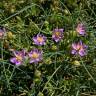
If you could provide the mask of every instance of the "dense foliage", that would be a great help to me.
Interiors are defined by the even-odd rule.
[[[0,72],[0,96],[87,96],[96,95],[96,53],[95,55],[96,49],[96,19],[95,21],[96,15],[96,0],[1,0],[0,3]]]

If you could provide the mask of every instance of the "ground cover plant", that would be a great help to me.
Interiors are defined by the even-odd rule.
[[[96,37],[96,1],[94,0],[1,0],[0,3],[0,96],[91,96],[96,95],[96,57],[96,45],[95,47],[96,40],[95,35]]]

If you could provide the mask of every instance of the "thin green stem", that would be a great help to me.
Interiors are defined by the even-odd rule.
[[[91,78],[96,85],[96,81],[88,70],[83,62],[81,56],[80,59],[82,63],[83,66],[88,74]]]
[[[61,64],[54,72],[50,77],[48,81],[46,83],[42,91],[42,93],[45,89],[47,85],[55,74],[61,67]]]

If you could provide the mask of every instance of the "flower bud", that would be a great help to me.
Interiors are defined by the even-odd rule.
[[[13,5],[11,5],[10,10],[11,13],[14,13],[16,11],[16,7]]]
[[[44,62],[46,63],[44,64],[51,64],[52,62],[51,58],[46,58]]]
[[[41,72],[38,70],[36,70],[35,73],[35,77],[40,78],[41,76]]]
[[[73,62],[74,65],[79,67],[80,66],[80,62],[76,60]]]
[[[56,45],[52,45],[52,48],[51,49],[55,51],[56,50],[58,49]]]
[[[10,39],[14,38],[14,34],[13,36],[12,32],[8,32],[7,35],[8,39]]]
[[[68,10],[66,8],[64,11],[65,15],[69,15],[70,14]]]
[[[45,95],[41,92],[39,92],[37,96],[43,96]]]
[[[3,44],[4,48],[8,48],[9,47],[9,43],[6,39],[4,42],[4,46]]]
[[[36,79],[35,77],[34,82],[38,84],[39,82],[40,84],[41,79],[37,78]]]
[[[47,21],[44,22],[46,27],[47,26],[49,25],[49,22]]]
[[[22,0],[18,2],[20,3],[21,4],[22,4],[26,1]]]

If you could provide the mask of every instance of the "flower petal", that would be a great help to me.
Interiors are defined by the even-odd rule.
[[[79,51],[79,55],[81,56],[85,56],[86,55],[86,51],[82,49],[80,50]]]
[[[16,58],[14,58],[16,57],[12,58],[11,57],[10,62],[15,63],[16,63]]]
[[[76,50],[72,50],[71,53],[72,54],[77,54],[77,51]]]

